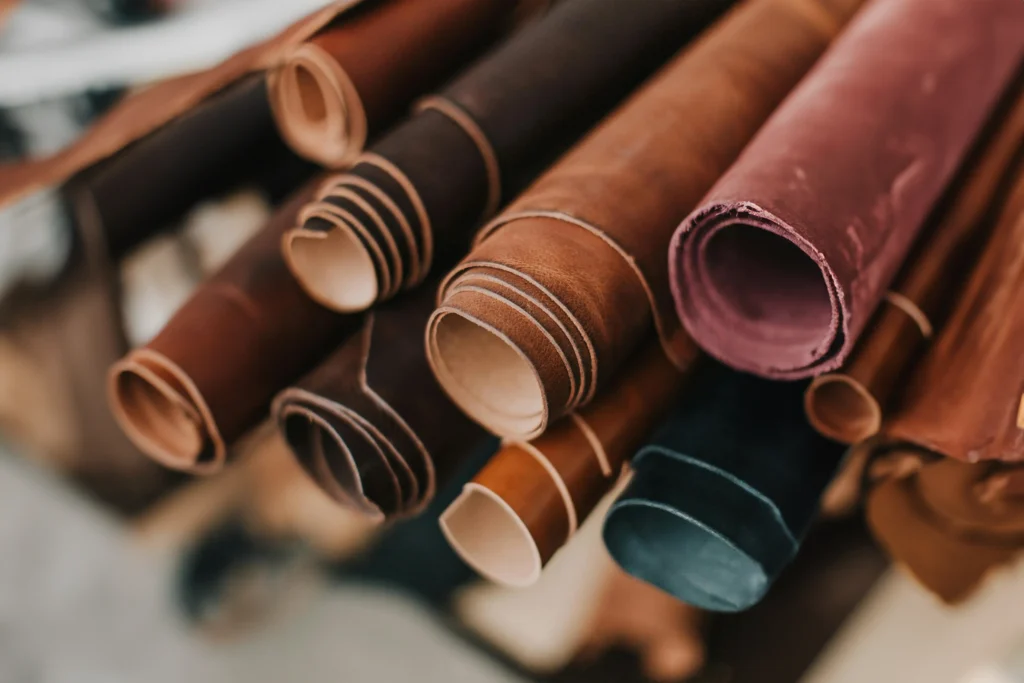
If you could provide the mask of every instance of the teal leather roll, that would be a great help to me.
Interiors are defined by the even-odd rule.
[[[714,365],[708,368],[648,445],[633,460],[633,479],[607,515],[603,534],[609,552],[627,572],[691,604],[711,611],[734,612],[749,608],[761,600],[777,577],[795,556],[817,510],[820,497],[840,464],[845,448],[818,435],[807,422],[802,405],[803,383],[771,382]]]

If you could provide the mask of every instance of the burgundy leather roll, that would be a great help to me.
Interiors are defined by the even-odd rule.
[[[274,401],[273,414],[294,455],[320,487],[335,500],[366,515],[380,520],[417,513],[431,500],[437,490],[486,435],[448,400],[431,374],[422,343],[422,335],[434,301],[434,287],[425,287],[364,315],[361,328],[296,385],[281,392]]]
[[[799,378],[834,370],[845,360],[903,261],[915,237],[1024,57],[1024,5],[1013,0],[874,0],[854,22],[816,69],[783,105],[675,235],[670,255],[675,299],[680,317],[697,342],[714,356],[735,368],[774,378]]]
[[[949,320],[909,382],[904,398],[883,431],[885,442],[911,443],[944,456],[971,462],[986,460],[1018,461],[1024,458],[1024,287],[1024,164],[1018,164],[1013,193],[1005,205],[996,227]]]
[[[283,65],[271,72],[269,80],[275,117],[283,136],[298,153],[325,166],[335,168],[346,166],[362,151],[367,137],[381,131],[401,114],[413,98],[427,92],[487,44],[493,42],[516,14],[538,3],[533,0],[433,0],[378,0],[361,5],[336,27],[330,28],[289,52]]]
[[[470,416],[498,435],[529,439],[543,433],[549,423],[587,403],[654,329],[659,333],[666,355],[682,369],[688,362],[691,343],[674,314],[665,254],[675,228],[739,154],[744,145],[823,52],[861,0],[823,3],[800,0],[751,0],[736,8],[561,160],[479,233],[474,249],[444,281],[440,303],[428,330],[428,354],[443,388]]]
[[[354,329],[360,320],[334,314],[308,299],[286,269],[279,248],[281,236],[294,223],[298,210],[312,194],[315,185],[309,185],[278,210],[265,228],[238,251],[219,272],[204,283],[149,344],[133,351],[111,368],[109,390],[111,407],[123,430],[142,451],[168,467],[200,474],[213,474],[224,465],[228,445],[267,416],[274,395],[309,370]]]
[[[508,441],[441,516],[440,523],[447,539],[462,559],[488,579],[504,585],[525,586],[534,583],[555,552],[564,546],[617,481],[626,462],[633,456],[669,409],[688,376],[669,361],[657,342],[652,341],[592,404],[554,424],[547,432],[531,442]],[[698,351],[691,345],[691,366],[697,361]]]
[[[850,444],[869,438],[881,429],[884,414],[890,407],[889,400],[906,381],[914,365],[943,326],[977,258],[978,252],[991,232],[1013,181],[1012,167],[1024,153],[1024,79],[1019,79],[955,182],[921,234],[917,245],[845,364],[836,372],[816,377],[808,389],[805,402],[809,420],[823,435]]]
[[[912,452],[894,451],[876,460],[872,465],[874,482],[867,495],[865,512],[870,529],[882,548],[902,565],[926,588],[948,603],[955,604],[969,598],[990,572],[1009,565],[1024,548],[1024,470],[998,463],[964,463],[945,458],[931,459]]]
[[[289,235],[284,248],[291,268],[313,298],[338,311],[362,310],[422,281],[435,265],[452,261],[465,249],[471,232],[535,173],[730,4],[732,0],[632,0],[626,12],[620,0],[564,0],[543,19],[524,29],[438,94],[421,101],[418,114],[397,128],[359,158],[349,173],[332,178],[320,191],[319,200],[305,209],[303,224]]]

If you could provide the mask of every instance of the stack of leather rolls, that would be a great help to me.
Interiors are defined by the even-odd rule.
[[[1024,542],[1024,167],[1024,6],[1017,0],[578,0],[438,0],[351,0],[334,5],[211,71],[158,85],[127,100],[72,149],[28,167],[0,169],[0,195],[9,202],[55,186],[106,229],[115,255],[146,237],[202,194],[270,167],[291,192],[262,230],[198,290],[152,341],[126,355],[110,372],[110,406],[135,445],[168,467],[205,475],[231,466],[232,444],[270,418],[301,466],[334,501],[382,523],[418,514],[489,433],[504,437],[500,448],[438,520],[453,549],[483,576],[510,587],[531,585],[594,509],[607,509],[603,541],[626,571],[689,603],[714,611],[738,611],[757,603],[800,549],[825,489],[850,455],[867,460],[862,490],[868,521],[881,545],[942,599],[960,601]]]

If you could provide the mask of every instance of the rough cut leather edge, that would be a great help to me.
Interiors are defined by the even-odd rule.
[[[438,93],[421,99],[415,115],[379,140],[369,152],[355,159],[350,171],[332,180],[316,204],[343,203],[331,190],[350,187],[358,178],[375,185],[402,208],[404,221],[390,222],[384,232],[367,220],[356,226],[348,222],[318,228],[340,234],[335,240],[306,239],[308,226],[300,226],[295,238],[286,243],[294,273],[312,297],[341,312],[355,312],[396,295],[396,288],[415,288],[434,267],[448,265],[462,253],[473,229],[490,216],[562,149],[573,141],[731,4],[733,0],[694,0],[684,3],[635,0],[625,15],[615,0],[567,0],[557,5],[546,17],[519,32]],[[345,269],[350,287],[340,288],[326,265],[333,260],[361,266]],[[369,267],[373,250],[385,252],[397,244],[399,258]],[[412,229],[412,239],[396,229],[401,225]],[[312,256],[314,251],[332,251],[331,256]]]
[[[671,405],[673,398],[685,384],[687,373],[678,371],[655,341],[647,346],[606,390],[587,408],[566,417],[532,442],[507,441],[441,516],[439,522],[450,545],[465,562],[490,581],[507,586],[529,586],[539,578],[542,569],[585,521],[601,499],[614,487],[623,467]]]
[[[809,387],[804,402],[810,422],[824,435],[848,444],[859,443],[881,430],[884,408],[888,407],[889,398],[933,338],[936,326],[941,329],[961,285],[966,280],[982,242],[990,233],[1013,176],[1009,171],[1024,151],[1024,101],[1020,78],[990,123],[990,132],[982,137],[944,201],[940,202],[906,264],[841,370],[817,377]]]
[[[1020,496],[1021,469],[994,463],[968,464],[945,458],[928,458],[919,451],[897,449],[875,459],[875,468],[897,459],[917,459],[917,467],[901,466],[874,478],[866,495],[865,513],[869,528],[882,548],[920,583],[947,604],[958,604],[969,598],[991,572],[1014,561],[1024,546],[1024,500]]]
[[[629,573],[690,604],[713,611],[734,612],[756,605],[799,550],[802,539],[816,514],[822,494],[838,468],[845,448],[821,438],[807,423],[802,411],[802,385],[771,382],[713,365],[693,383],[673,415],[633,461],[634,477],[607,515],[603,535],[611,556]]]
[[[414,98],[426,92],[485,45],[496,39],[518,11],[529,9],[528,4],[514,0],[444,0],[427,4],[416,0],[393,0],[373,6],[354,20],[325,32],[290,51],[282,64],[268,74],[270,98],[280,133],[299,154],[329,168],[345,168],[362,152],[368,136],[385,128]]]
[[[1024,9],[1017,3],[989,0],[968,4],[953,0],[875,0],[852,24],[816,69],[773,116],[735,164],[680,227],[671,247],[672,284],[678,313],[697,342],[713,356],[739,369],[775,378],[802,378],[834,370],[845,360],[904,259],[920,227],[954,173],[1024,55]],[[899,61],[890,61],[888,46],[903,45]]]
[[[1024,257],[1024,159],[1020,159],[1012,176],[1012,191],[996,221],[996,225],[943,330],[915,370],[900,401],[882,432],[887,441],[908,442],[955,459],[973,462],[984,460],[1018,461],[1024,458],[1024,431],[1017,421],[1024,386]]]
[[[150,133],[247,74],[268,69],[279,63],[291,47],[306,40],[332,22],[340,19],[344,13],[365,0],[337,0],[321,10],[297,22],[276,36],[237,54],[212,69],[167,80],[147,88],[117,105],[74,143],[53,156],[21,163],[0,166],[0,205],[8,204],[34,191],[60,183],[75,173],[111,155],[120,149]]]
[[[387,520],[419,514],[484,436],[484,432],[464,417],[443,393],[430,372],[422,344],[422,334],[434,300],[434,289],[426,286],[420,291],[401,297],[364,316],[361,329],[342,344],[303,379],[277,396],[272,412],[293,454],[318,485],[338,502],[369,516]]]
[[[206,281],[147,346],[132,351],[109,372],[109,401],[114,414],[125,433],[142,451],[167,467],[199,474],[213,474],[225,465],[229,445],[266,417],[274,394],[302,375],[359,322],[333,313],[309,300],[291,277],[280,256],[279,241],[317,185],[308,185],[274,213],[268,224],[238,251],[219,271]]]
[[[438,308],[428,330],[429,357],[443,387],[469,416],[500,436],[529,440],[543,432],[548,424],[586,404],[654,328],[668,357],[683,369],[692,361],[693,346],[675,315],[665,254],[676,227],[734,160],[759,127],[808,70],[859,5],[859,0],[828,8],[816,2],[773,0],[749,2],[735,9],[685,51],[479,232],[472,252],[444,279]]]

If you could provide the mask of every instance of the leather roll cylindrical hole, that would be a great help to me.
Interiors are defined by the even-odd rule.
[[[113,398],[116,403],[115,411],[125,424],[127,434],[144,451],[169,468],[187,470],[195,468],[204,452],[205,435],[202,426],[194,415],[190,414],[182,403],[166,393],[166,389],[155,385],[151,380],[131,369],[126,368],[119,371],[113,379]]]
[[[322,125],[327,119],[327,106],[324,93],[320,83],[320,79],[304,64],[297,64],[292,69],[292,77],[303,115],[309,124],[315,126]]]
[[[378,279],[372,256],[356,235],[346,230],[335,227],[326,232],[299,230],[292,231],[286,239],[284,246],[285,255],[292,271],[307,293],[316,301],[333,310],[341,312],[356,312],[366,310],[377,300],[379,292]]]
[[[880,430],[882,419],[881,408],[877,401],[863,385],[849,376],[836,374],[817,377],[808,388],[805,400],[806,411],[811,424],[823,435],[846,444],[856,444],[876,434]]]
[[[448,542],[464,561],[489,580],[506,586],[525,587],[534,584],[540,577],[542,562],[539,551],[528,529],[508,504],[487,488],[470,483],[439,519],[439,523]]]
[[[441,383],[453,399],[470,417],[499,435],[510,436],[533,433],[544,420],[545,408],[544,390],[535,370],[522,353],[507,340],[476,322],[457,313],[445,313],[437,319],[432,330],[435,361]]]

